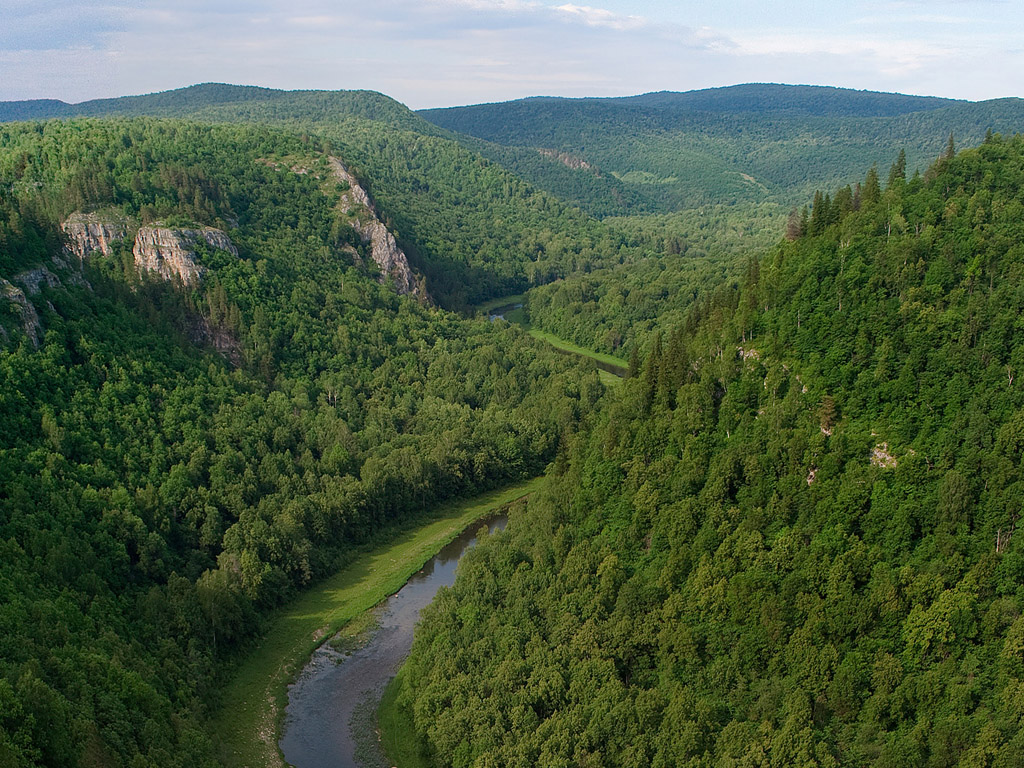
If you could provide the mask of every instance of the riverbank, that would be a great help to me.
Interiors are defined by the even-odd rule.
[[[557,349],[593,359],[598,362],[621,369],[628,374],[629,362],[617,357],[587,349],[547,332],[528,325],[524,325],[528,333],[535,338],[545,341]]]
[[[533,327],[525,320],[526,316],[522,306],[526,299],[525,293],[493,299],[475,306],[473,311],[490,315],[497,310],[504,310],[500,315],[508,322],[518,324],[533,337],[543,341],[560,351],[592,359],[598,363],[600,379],[607,385],[617,383],[628,375],[629,362],[616,356],[590,350],[553,334]]]
[[[526,293],[522,293],[492,299],[472,306],[473,311],[480,313],[489,314],[494,310],[506,306],[524,303],[526,298]]]
[[[397,702],[403,686],[404,667],[391,681],[386,688],[377,713],[383,751],[395,768],[433,768],[425,754],[425,747],[415,729],[413,719],[410,711]]]
[[[349,566],[308,590],[277,614],[259,647],[241,663],[223,693],[224,706],[214,719],[213,732],[221,747],[221,758],[224,765],[251,768],[283,768],[285,764],[278,748],[281,720],[287,700],[287,686],[321,642],[348,622],[395,592],[445,545],[478,520],[494,510],[538,490],[544,478],[537,478],[440,508],[435,516],[416,528],[397,532],[395,540],[358,555]]]

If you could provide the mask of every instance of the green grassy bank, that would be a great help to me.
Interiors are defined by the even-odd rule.
[[[532,337],[545,342],[559,350],[589,358],[610,365],[628,369],[629,364],[627,360],[610,355],[593,351],[577,345],[546,331],[534,328],[527,322],[524,310],[521,308],[508,311],[504,315],[505,320],[522,326]],[[497,298],[477,305],[473,309],[479,313],[488,314],[497,308],[518,303],[524,303],[526,299],[526,293]],[[617,383],[620,379],[616,375],[600,369],[599,374],[605,384]]]
[[[425,746],[415,731],[411,712],[398,704],[397,700],[402,688],[404,668],[391,680],[384,693],[378,711],[378,720],[384,753],[392,765],[398,768],[433,768],[426,755]]]
[[[393,540],[358,555],[347,567],[307,591],[278,613],[258,648],[242,661],[223,693],[223,706],[214,718],[213,731],[221,747],[221,758],[226,765],[250,768],[280,768],[285,765],[277,745],[280,724],[287,698],[287,686],[323,639],[400,588],[430,558],[474,522],[501,506],[538,490],[544,478],[537,478],[439,508],[436,514],[417,527],[397,532]]]
[[[521,293],[492,299],[473,306],[473,310],[478,313],[487,314],[498,308],[519,303],[524,303],[526,299],[526,293]]]
[[[552,334],[529,326],[525,326],[531,336],[546,342],[555,348],[599,361],[607,364],[624,368],[628,368],[629,364],[627,360],[581,347]]]

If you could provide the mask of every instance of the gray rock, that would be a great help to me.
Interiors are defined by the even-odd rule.
[[[127,236],[127,222],[99,216],[95,214],[74,213],[62,223],[61,227],[68,239],[68,250],[82,261],[97,250],[105,256],[110,255],[110,244]]]
[[[380,270],[382,283],[391,278],[397,292],[404,295],[412,295],[422,298],[428,298],[413,272],[403,251],[399,248],[393,235],[380,220],[366,192],[354,177],[337,158],[330,157],[331,175],[338,181],[346,183],[349,188],[341,194],[340,206],[350,218],[352,226],[364,242],[370,246],[370,256]]]
[[[0,297],[16,306],[20,315],[25,333],[37,349],[39,345],[39,339],[42,329],[38,314],[32,302],[27,299],[24,292],[7,280],[0,278]]]
[[[44,267],[34,269],[19,273],[11,279],[22,286],[28,295],[37,295],[40,291],[41,285],[45,283],[49,287],[53,288],[62,286],[60,279],[53,273]]]
[[[183,285],[194,285],[200,280],[205,269],[195,261],[196,255],[194,248],[198,242],[204,241],[212,247],[226,251],[237,257],[238,250],[223,231],[214,228],[192,229],[174,229],[163,227],[141,227],[138,232],[133,249],[136,267],[142,272],[158,273],[164,280],[180,280]]]

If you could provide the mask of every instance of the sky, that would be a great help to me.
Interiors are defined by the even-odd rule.
[[[223,82],[289,89],[369,89],[383,92],[414,108],[493,102],[534,95],[617,96],[664,90],[680,91],[750,82],[810,84],[978,100],[1024,95],[1024,2],[1017,0],[797,0],[791,2],[683,0],[371,0],[0,0],[0,100],[55,98],[70,102],[171,89],[201,82]]]

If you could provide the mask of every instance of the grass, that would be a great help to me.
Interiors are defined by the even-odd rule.
[[[597,352],[581,347],[545,331],[533,328],[528,328],[529,334],[535,338],[542,340],[559,349],[606,363],[610,365],[628,368],[629,364],[626,360],[610,355]]]
[[[382,747],[391,764],[400,768],[432,768],[426,755],[424,745],[415,731],[411,714],[406,707],[399,705],[397,701],[403,685],[404,667],[390,682],[385,690],[377,713]]]
[[[524,308],[516,308],[504,313],[504,319],[510,323],[521,325],[530,335],[562,351],[593,359],[608,365],[628,369],[629,363],[624,359],[584,348],[548,332],[533,328],[526,320]],[[493,299],[474,306],[475,312],[488,314],[496,308],[525,302],[526,294],[519,294]],[[613,373],[599,369],[600,380],[606,385],[614,385],[621,382],[621,378]]]
[[[223,691],[223,705],[211,724],[220,748],[223,765],[250,768],[282,768],[286,765],[277,746],[287,697],[287,686],[301,670],[316,647],[328,636],[396,591],[438,551],[476,521],[495,509],[536,491],[544,480],[540,477],[440,508],[426,523],[412,529],[397,532],[395,539],[358,555],[350,565],[307,591],[277,613],[260,645],[242,661]]]

